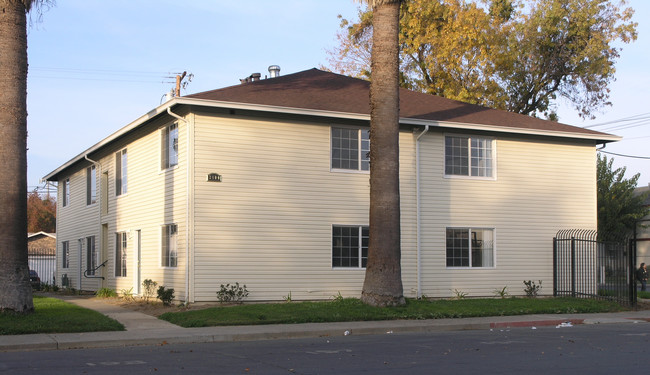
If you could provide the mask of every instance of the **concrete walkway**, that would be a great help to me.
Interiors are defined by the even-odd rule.
[[[65,300],[85,308],[95,310],[117,320],[125,326],[126,331],[107,332],[15,335],[0,336],[0,351],[55,350],[85,348],[118,347],[123,346],[242,341],[341,336],[348,334],[356,335],[446,331],[503,329],[519,327],[569,326],[579,324],[636,323],[650,323],[650,311],[630,311],[614,313],[579,314],[554,314],[423,320],[399,320],[364,322],[316,323],[300,324],[187,328],[183,328],[146,314],[134,311],[104,302],[96,298],[65,298]]]

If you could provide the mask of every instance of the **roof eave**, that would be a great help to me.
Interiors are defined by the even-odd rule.
[[[179,98],[174,98],[153,109],[129,124],[123,127],[114,133],[105,138],[101,141],[82,152],[43,177],[40,181],[48,181],[52,180],[60,173],[67,168],[83,159],[88,155],[96,151],[146,122],[158,116],[179,102]]]
[[[81,153],[43,177],[40,181],[48,181],[53,179],[64,170],[83,159],[87,156],[150,120],[166,112],[168,108],[178,105],[190,105],[217,108],[225,108],[298,115],[369,121],[371,116],[367,114],[320,110],[259,104],[255,104],[192,98],[178,97],[170,100],[155,108]],[[591,134],[533,129],[506,127],[467,123],[428,120],[411,118],[400,118],[400,124],[416,126],[431,126],[440,128],[472,130],[498,132],[527,135],[547,136],[563,138],[592,140],[599,144],[611,142],[620,141],[622,137],[602,133],[596,134]]]

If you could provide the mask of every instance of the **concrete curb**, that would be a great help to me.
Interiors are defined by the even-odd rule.
[[[313,323],[289,325],[272,325],[194,328],[179,328],[109,332],[102,332],[0,336],[0,351],[22,351],[79,349],[133,346],[251,341],[323,337],[338,337],[348,335],[376,335],[452,331],[501,329],[557,326],[570,323],[572,325],[584,324],[647,323],[650,318],[642,317],[621,317],[601,316],[588,318],[566,317],[551,319],[544,319],[540,316],[471,318],[410,321],[341,322],[337,323]]]

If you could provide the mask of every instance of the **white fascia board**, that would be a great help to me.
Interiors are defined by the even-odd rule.
[[[584,139],[608,142],[620,141],[622,137],[606,134],[598,135],[579,133],[530,129],[455,122],[446,122],[408,118],[400,118],[400,123],[405,125],[424,126],[436,127],[446,129],[460,129],[507,133],[531,135],[536,135],[578,139]],[[236,109],[300,115],[370,121],[370,115],[342,112],[285,107],[265,105],[241,103],[225,102],[201,99],[191,99],[179,98],[179,104],[197,105],[203,106]]]
[[[179,97],[168,101],[157,107],[81,153],[42,178],[42,182],[48,180],[82,159],[87,155],[94,152],[118,138],[163,113],[175,105],[187,105],[218,108],[238,109],[245,110],[298,115],[334,118],[366,121],[370,121],[370,115],[344,112],[308,109],[258,104],[243,103]],[[566,138],[595,140],[599,143],[618,141],[623,137],[611,135],[596,136],[588,134],[505,127],[466,123],[446,122],[408,118],[400,118],[400,123],[406,125],[436,127],[446,129],[460,129],[519,134],[548,136]]]
[[[460,129],[493,132],[498,132],[515,134],[532,135],[547,136],[565,138],[593,140],[601,142],[608,142],[621,141],[623,137],[607,134],[598,135],[592,134],[545,130],[530,129],[488,125],[456,122],[443,122],[428,120],[405,118],[401,118],[399,123],[408,125],[437,127],[444,129]]]
[[[48,180],[82,159],[86,156],[98,150],[123,135],[138,127],[147,121],[157,116],[166,111],[167,108],[173,106],[175,103],[176,99],[172,99],[145,114],[134,121],[115,132],[98,143],[87,149],[45,176],[41,180],[42,182]]]

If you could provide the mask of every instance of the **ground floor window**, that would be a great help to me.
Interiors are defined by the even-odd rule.
[[[161,255],[162,253],[161,265],[164,267],[177,267],[177,234],[178,230],[176,224],[169,224],[163,226],[162,231],[162,244]]]
[[[69,268],[70,260],[70,252],[69,241],[64,241],[61,243],[62,247],[62,253],[61,251],[62,257],[62,268]]]
[[[471,268],[484,267],[494,267],[494,229],[460,228],[446,228],[446,263],[447,267],[467,267]]]
[[[115,277],[127,277],[127,232],[117,232],[116,235],[116,240],[115,263]]]
[[[367,263],[368,250],[369,226],[339,226],[335,225],[332,229],[332,268],[365,268]]]
[[[86,264],[87,275],[95,275],[95,270],[97,267],[98,262],[97,255],[96,247],[95,236],[86,237],[86,260],[87,266]]]

